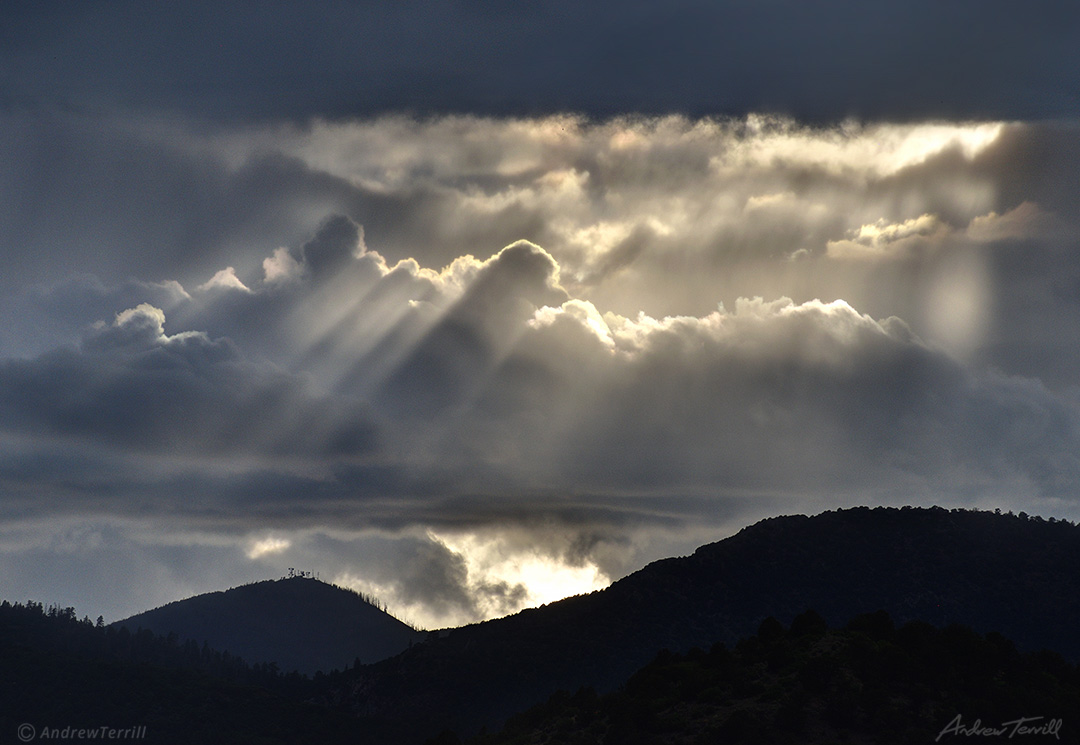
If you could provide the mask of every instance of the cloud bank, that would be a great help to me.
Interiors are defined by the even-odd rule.
[[[869,502],[979,505],[1079,518],[1080,401],[1076,389],[1080,327],[1075,125],[996,122],[806,125],[772,115],[720,120],[680,117],[404,118],[202,128],[189,122],[59,116],[43,131],[10,111],[0,119],[27,155],[2,191],[24,201],[0,218],[10,271],[0,299],[6,321],[0,339],[0,561],[12,594],[25,595],[48,580],[72,601],[120,614],[145,609],[137,587],[152,580],[176,593],[211,589],[300,565],[374,593],[417,622],[433,626],[488,617],[600,586],[655,557],[688,550],[763,515]],[[131,566],[130,582],[94,599],[110,567]],[[33,157],[34,149],[59,142],[73,158]],[[111,180],[108,196],[76,174]],[[24,185],[35,178],[44,197],[31,204]]]
[[[326,1],[305,4],[238,2],[227,6],[201,0],[163,9],[128,0],[78,8],[59,2],[44,0],[7,10],[0,50],[0,107],[30,106],[96,112],[123,109],[199,115],[226,121],[355,117],[407,110],[423,115],[458,113],[522,116],[569,110],[604,118],[629,112],[743,115],[749,111],[770,111],[821,121],[852,116],[909,120],[924,118],[1043,118],[1074,114],[1080,61],[1074,40],[1080,12],[1070,1],[1038,0],[1021,11],[1004,0],[880,3],[839,0],[813,7],[789,0],[748,3],[681,0],[660,5],[636,0],[615,4],[598,0],[522,5],[501,0],[477,7],[448,0],[430,0],[419,6]]]

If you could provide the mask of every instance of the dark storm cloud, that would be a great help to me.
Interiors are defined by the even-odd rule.
[[[62,255],[67,272],[93,273],[113,285],[133,276],[154,281],[173,279],[192,286],[208,278],[228,260],[243,270],[258,265],[270,245],[295,245],[308,236],[326,214],[325,205],[349,206],[354,189],[339,179],[311,172],[301,163],[281,157],[255,157],[232,169],[221,157],[152,136],[153,129],[115,120],[51,115],[21,114],[0,118],[5,162],[0,167],[0,243],[4,246],[7,265],[0,286],[9,289],[30,281],[55,282],[55,264]],[[305,205],[321,204],[316,214],[305,214]]]
[[[131,279],[115,285],[108,285],[92,274],[77,274],[50,284],[33,284],[14,294],[0,297],[0,312],[8,321],[0,330],[0,348],[15,350],[22,356],[33,355],[61,346],[74,343],[83,337],[94,322],[114,316],[118,309],[131,308],[144,302],[170,313],[187,305],[191,298],[179,283],[172,281],[155,283]]]
[[[499,486],[552,505],[527,485],[581,477],[593,496],[631,490],[702,489],[720,485],[769,490],[793,488],[796,470],[773,469],[754,456],[771,448],[824,483],[851,475],[800,442],[827,443],[831,431],[856,433],[836,440],[837,449],[877,462],[888,447],[916,447],[920,431],[963,430],[972,421],[956,413],[943,425],[925,423],[898,403],[906,390],[964,391],[982,388],[957,384],[957,367],[929,365],[935,343],[967,362],[980,361],[1036,378],[1053,369],[1048,396],[1079,364],[1071,352],[1080,321],[1072,286],[1080,272],[1072,254],[1077,189],[1067,174],[1077,158],[1073,125],[939,125],[806,128],[787,120],[693,121],[672,117],[587,124],[575,120],[395,119],[339,125],[213,133],[113,123],[115,153],[136,142],[128,173],[179,173],[225,203],[190,219],[222,222],[211,256],[184,286],[174,281],[66,279],[4,299],[20,311],[5,331],[19,360],[5,362],[4,373],[47,404],[35,418],[13,393],[5,401],[22,430],[91,439],[96,427],[125,448],[175,442],[189,448],[192,431],[217,432],[207,442],[223,441],[239,420],[264,418],[260,445],[241,437],[231,446],[249,452],[323,453],[292,439],[320,412],[341,412],[325,425],[360,448],[344,420],[367,422],[358,400],[389,414],[416,414],[417,430],[396,427],[381,477],[368,476],[366,493],[401,494],[404,472],[417,473],[433,505],[466,493],[483,500]],[[663,316],[677,311],[705,320],[717,301],[755,295],[795,297],[791,307],[810,314],[813,297],[842,297],[875,319],[900,315],[927,344],[897,347],[889,365],[852,354],[851,380],[782,355],[751,364],[720,343],[714,359],[672,352],[670,366],[643,347],[617,365],[608,358],[621,332],[675,341],[677,326],[711,350],[706,321],[670,326]],[[547,246],[519,242],[497,253],[506,214],[543,225]],[[281,240],[243,232],[275,207],[286,214]],[[166,338],[149,314],[135,314],[119,325],[114,315],[142,303],[164,310],[174,336]],[[168,225],[136,208],[130,222],[148,241],[170,233]],[[756,326],[730,312],[722,317],[752,335],[775,327],[781,307]],[[137,241],[116,251],[162,255],[155,278],[167,280],[171,251],[144,251]],[[42,353],[82,335],[95,320],[106,324],[79,348]],[[190,397],[200,401],[175,428],[152,412],[179,413]],[[77,152],[102,138],[69,123]],[[83,381],[84,397],[61,397],[58,380]],[[911,422],[912,441],[894,442],[897,419]],[[755,419],[736,404],[740,397],[761,403]],[[265,390],[270,414],[244,401]],[[425,520],[441,520],[439,507],[415,505]],[[984,444],[957,453],[959,461],[993,450]],[[446,251],[469,244],[485,261]],[[804,382],[805,394],[784,393],[787,379]],[[558,317],[535,313],[572,299]],[[644,306],[658,328],[632,318]],[[121,190],[137,201],[140,177]],[[776,477],[764,486],[753,480],[760,471]],[[742,454],[737,458],[709,458],[716,450]],[[1038,472],[1028,458],[1016,473]],[[818,313],[825,327],[841,315]],[[101,225],[117,214],[102,206]]]
[[[337,215],[329,218],[321,225],[315,236],[301,247],[300,261],[314,276],[316,280],[325,278],[339,272],[363,251],[363,230],[356,222],[345,216]]]
[[[1044,504],[1071,516],[1080,475],[1080,402],[1067,390],[970,366],[923,340],[898,318],[875,320],[844,302],[746,299],[702,317],[605,314],[560,286],[561,267],[551,254],[528,242],[512,244],[484,260],[464,256],[438,273],[407,260],[393,266],[363,245],[357,223],[335,215],[295,248],[288,276],[243,287],[227,282],[185,295],[175,288],[135,284],[114,289],[79,281],[51,288],[53,303],[65,292],[94,302],[142,291],[172,293],[179,313],[229,331],[231,339],[197,330],[166,332],[166,313],[149,303],[130,307],[85,332],[82,344],[0,363],[1,478],[6,522],[90,514],[100,521],[165,520],[177,530],[198,530],[237,552],[268,530],[284,536],[264,545],[315,557],[345,556],[353,549],[308,547],[306,534],[327,527],[354,532],[359,552],[377,529],[397,536],[368,564],[335,563],[356,584],[425,619],[470,620],[513,610],[534,596],[505,569],[507,558],[531,556],[560,571],[597,569],[616,577],[679,535],[689,542],[747,515],[873,500],[986,504],[1033,510]],[[971,220],[962,230],[935,219],[876,224],[845,239],[854,258],[813,260],[887,264],[914,260],[944,235],[990,251],[1005,251],[1062,227],[1031,204]],[[106,548],[79,548],[96,562],[148,552],[108,538]],[[246,356],[249,343],[271,358],[304,359],[304,375]],[[4,562],[16,569],[44,548],[12,550]],[[179,560],[157,553],[152,559],[173,573]],[[335,272],[317,270],[319,256],[334,260]],[[160,531],[145,539],[149,547],[169,537]],[[634,544],[647,533],[653,549]],[[179,554],[202,551],[197,540]]]
[[[116,568],[139,563],[129,582],[163,583],[174,595],[281,573],[279,565],[314,566],[429,619],[475,620],[541,600],[514,567],[532,559],[576,593],[766,515],[870,502],[972,504],[1077,518],[1080,441],[1080,283],[1076,123],[805,124],[773,116],[500,119],[480,116],[333,118],[383,107],[404,78],[354,78],[365,91],[337,109],[319,108],[344,85],[327,66],[324,88],[262,90],[265,80],[311,83],[292,53],[332,7],[310,11],[311,25],[281,37],[282,61],[258,68],[258,33],[215,45],[229,29],[268,29],[302,11],[274,5],[256,20],[191,6],[165,10],[173,47],[147,32],[150,11],[118,4],[60,12],[47,35],[23,34],[4,47],[0,227],[5,266],[0,295],[0,569],[28,578],[19,589],[50,582],[81,603],[88,593],[56,577],[82,562],[77,581],[113,587]],[[591,113],[645,97],[691,109],[720,77],[740,81],[731,111],[761,98],[757,84],[781,64],[799,74],[773,77],[776,107],[833,118],[877,73],[820,77],[826,58],[784,59],[762,46],[754,63],[652,88],[690,55],[671,23],[728,12],[762,25],[767,9],[805,20],[801,29],[778,25],[761,39],[786,41],[792,53],[844,36],[829,65],[872,50],[842,22],[811,43],[799,35],[809,11],[766,4],[695,9],[689,2],[669,11],[625,3],[604,33],[538,62],[524,53],[550,36],[553,18],[591,19],[592,7],[551,5],[491,15],[434,3],[431,19],[470,16],[479,34],[499,23],[534,35],[468,47],[448,35],[419,59],[404,47],[378,64],[408,64],[433,87],[415,90],[418,109],[457,106],[497,78],[523,97],[519,68],[427,77],[425,59],[499,58],[515,42],[536,74],[531,106],[546,109],[560,69],[567,106],[598,80],[607,84]],[[971,57],[942,75],[941,58],[995,38],[1001,15],[986,3],[965,36],[945,41],[960,6],[850,9],[852,24],[874,28],[883,60],[899,20],[926,33],[908,48],[915,65],[881,74],[855,111],[917,115],[953,84],[945,105],[975,116],[988,99]],[[63,44],[75,17],[103,41],[120,32],[105,16],[121,12],[148,59],[177,56],[196,34],[221,75],[184,91],[185,64],[120,71],[121,48],[95,45],[76,84]],[[384,35],[339,63],[359,65],[398,38],[430,38],[434,21],[339,4],[333,14],[384,14]],[[1042,54],[1068,57],[1055,46],[1065,15],[1032,58],[990,60],[982,83],[1022,80]],[[67,103],[130,102],[141,112],[48,109],[36,76],[50,65]],[[637,42],[670,46],[671,59],[629,58],[624,48],[636,26],[660,33]],[[1041,83],[1001,90],[1000,113],[1046,100]],[[1033,13],[1012,23],[1018,42],[1047,18]],[[131,587],[101,595],[133,612]],[[713,49],[720,59],[747,49],[741,40]],[[324,42],[310,58],[315,66],[336,47]],[[90,85],[111,58],[116,75]],[[491,111],[519,106],[500,93]]]
[[[780,0],[751,3],[692,0],[661,4],[646,2],[463,3],[438,0],[419,5],[322,2],[314,4],[198,2],[161,6],[122,2],[76,6],[64,3],[27,3],[5,12],[0,103],[10,108],[44,105],[94,109],[137,108],[241,119],[365,116],[389,110],[514,114],[572,110],[600,116],[629,112],[741,113],[775,109],[805,118],[950,116],[1023,118],[1057,116],[1076,111],[1080,61],[1075,43],[1080,11],[1067,0],[1040,0],[1018,10],[1012,2],[964,0],[870,3],[842,0],[816,5]]]
[[[1,362],[3,429],[21,443],[4,465],[10,488],[29,494],[49,463],[69,494],[101,492],[103,468],[80,468],[57,453],[58,442],[86,449],[86,464],[110,454],[195,458],[153,473],[135,461],[119,462],[113,479],[117,492],[143,495],[160,510],[185,512],[183,493],[216,494],[222,523],[254,518],[278,525],[308,525],[321,514],[345,524],[400,530],[420,524],[454,527],[529,523],[543,514],[585,533],[593,525],[666,525],[730,514],[730,500],[816,498],[825,494],[924,494],[936,487],[962,500],[1017,487],[1032,498],[1067,500],[1076,481],[1077,408],[1069,394],[1042,383],[969,368],[895,318],[876,321],[844,302],[741,299],[730,312],[659,318],[605,313],[560,286],[561,266],[550,253],[527,241],[512,244],[483,261],[463,256],[438,273],[409,260],[390,267],[381,255],[365,248],[362,227],[345,216],[331,216],[306,240],[267,259],[285,273],[241,284],[231,273],[190,295],[175,285],[129,284],[113,289],[84,279],[54,286],[42,297],[58,308],[67,292],[76,308],[153,292],[170,297],[189,330],[165,333],[165,312],[148,303],[131,306],[87,331],[80,345]],[[1001,214],[992,212],[955,227],[935,216],[865,225],[812,259],[818,270],[903,271],[960,243],[962,258],[977,250],[994,260],[1015,250],[1036,251],[1067,225],[1027,203]],[[293,372],[268,360],[284,361],[306,372]]]
[[[145,303],[117,315],[115,322],[94,330],[79,349],[58,349],[35,358],[0,362],[0,419],[8,432],[112,444],[122,450],[149,453],[232,453],[309,454],[313,452],[356,454],[372,448],[375,434],[360,402],[313,397],[303,379],[274,368],[246,363],[229,339],[210,340],[205,334],[191,332],[167,336],[164,332],[164,312]]]
[[[228,130],[224,146],[216,142],[214,132],[167,126],[157,121],[21,111],[0,118],[4,157],[0,170],[0,245],[4,246],[6,264],[0,287],[9,292],[30,283],[51,285],[73,273],[93,275],[111,287],[137,276],[141,281],[175,280],[192,289],[229,264],[246,283],[262,277],[261,261],[277,246],[299,248],[331,213],[349,214],[377,241],[378,248],[395,259],[416,255],[437,268],[484,245],[486,251],[522,238],[538,241],[551,237],[543,212],[513,203],[480,221],[463,216],[459,192],[414,172],[395,188],[372,188],[356,178],[309,165],[295,155],[282,152],[275,132],[249,133]],[[379,144],[358,148],[365,155],[379,155]],[[394,164],[374,163],[378,174],[394,168]],[[430,166],[422,161],[415,166],[422,171]],[[287,130],[282,136],[290,140],[296,133]],[[56,273],[62,255],[63,274]]]

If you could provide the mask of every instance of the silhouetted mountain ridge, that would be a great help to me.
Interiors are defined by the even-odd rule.
[[[700,547],[692,556],[660,560],[598,592],[572,598],[505,618],[455,629],[400,656],[350,673],[347,684],[324,692],[323,700],[379,722],[393,722],[398,741],[418,741],[447,726],[467,736],[483,725],[496,728],[503,718],[558,690],[592,686],[602,691],[614,689],[664,647],[677,653],[751,635],[763,618],[773,616],[785,623],[810,607],[835,626],[858,614],[884,609],[899,623],[921,620],[940,625],[959,622],[980,632],[999,631],[1025,649],[1049,647],[1076,661],[1080,653],[1080,529],[1066,522],[974,511],[912,508],[855,508],[816,515],[779,517],[761,521],[720,542]]]
[[[275,663],[282,672],[295,670],[308,674],[346,668],[355,662],[370,663],[398,654],[426,635],[390,615],[361,594],[308,577],[292,577],[284,579],[264,581],[177,601],[116,622],[113,626],[122,626],[134,631],[141,628],[160,634],[176,633],[181,639],[191,639],[242,657],[249,662]]]
[[[164,743],[332,743],[353,743],[360,725],[354,718],[302,702],[314,683],[296,673],[280,674],[267,665],[249,665],[239,658],[189,640],[181,644],[176,635],[157,636],[145,629],[132,634],[126,627],[107,627],[77,620],[74,608],[45,607],[40,603],[13,604],[4,599],[0,605],[0,741],[58,740],[75,739],[133,739]],[[110,729],[128,732],[110,735],[102,732]]]
[[[1078,730],[1070,715],[1080,709],[1080,666],[1070,665],[1054,652],[1019,653],[1010,641],[998,634],[979,635],[968,627],[952,625],[942,629],[915,620],[898,629],[883,611],[855,617],[844,629],[830,630],[819,614],[809,611],[796,617],[788,630],[771,617],[762,622],[757,634],[730,648],[718,643],[707,652],[697,648],[682,656],[664,650],[615,692],[600,696],[589,688],[555,693],[546,702],[510,718],[502,732],[474,737],[468,745],[523,745],[527,743],[595,743],[599,745],[695,745],[751,742],[763,745],[803,745],[848,742],[887,744],[955,742],[978,725],[1005,730],[1000,739],[1033,739],[1037,742],[1077,742]]]

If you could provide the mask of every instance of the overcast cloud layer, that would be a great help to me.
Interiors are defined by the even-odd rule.
[[[1076,43],[1080,10],[1072,0],[1032,0],[1021,7],[1007,0],[907,0],[895,2],[764,0],[574,1],[468,3],[455,0],[391,3],[326,0],[316,3],[193,0],[164,7],[131,0],[81,4],[39,0],[9,4],[0,32],[0,105],[12,107],[51,105],[80,110],[146,109],[236,120],[288,118],[302,122],[314,113],[333,118],[407,110],[423,115],[446,112],[515,115],[573,111],[604,117],[628,113],[738,114],[766,110],[817,120],[852,116],[882,118],[1042,118],[1074,115],[1080,90],[1080,50]]]
[[[453,3],[393,4],[261,5],[253,16],[196,4],[154,9],[142,4],[30,5],[7,13],[0,60],[0,596],[61,602],[114,619],[185,595],[283,574],[292,565],[382,596],[394,611],[430,627],[485,618],[600,587],[658,557],[686,552],[764,516],[858,504],[949,504],[1080,518],[1080,202],[1074,4],[1038,3],[1022,18],[998,3],[857,4],[815,14],[787,3],[687,4],[669,6],[562,3],[478,13]]]

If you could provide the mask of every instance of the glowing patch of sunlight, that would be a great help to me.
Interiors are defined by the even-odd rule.
[[[530,602],[537,604],[545,604],[571,596],[588,593],[606,587],[611,581],[595,566],[571,567],[547,559],[535,558],[514,562],[511,568],[501,578],[511,584],[519,582],[526,587]]]
[[[229,266],[219,271],[209,280],[196,288],[203,293],[214,289],[239,291],[246,293],[252,292],[237,276],[234,267]]]
[[[958,147],[966,159],[970,160],[995,141],[1005,126],[1002,122],[969,125],[933,124],[919,125],[914,127],[896,150],[896,160],[898,168],[907,164],[921,162],[931,155],[938,153],[949,147]]]
[[[937,268],[927,288],[924,307],[927,336],[962,360],[975,352],[985,340],[990,321],[993,290],[991,275],[984,256],[977,252],[966,252],[951,257]]]
[[[849,123],[840,128],[819,130],[799,125],[792,120],[775,117],[750,116],[747,120],[747,136],[732,143],[724,153],[712,159],[713,167],[721,171],[750,167],[771,169],[784,164],[799,167],[818,167],[835,173],[850,172],[887,176],[909,166],[916,165],[950,148],[958,148],[965,158],[972,159],[997,139],[1006,125],[1000,122],[969,124],[935,123],[904,125],[882,124],[865,126]]]
[[[714,160],[721,167],[793,165],[887,175],[955,146],[965,158],[972,159],[995,141],[1007,124],[996,122],[892,124],[862,124],[852,121],[836,127],[814,128],[777,115],[750,115],[743,121],[705,118],[694,120],[682,116],[618,118],[594,122],[570,114],[536,118],[504,119],[454,115],[422,120],[401,116],[385,116],[364,122],[315,120],[304,126],[285,125],[221,133],[205,139],[169,130],[156,133],[165,141],[187,140],[195,147],[209,149],[234,169],[270,150],[299,159],[316,171],[333,174],[365,188],[385,193],[417,180],[454,181],[487,173],[508,177],[531,176],[537,172],[573,167],[583,153],[618,158],[671,147],[702,146],[719,153]]]
[[[571,168],[551,170],[534,179],[526,185],[512,185],[491,194],[475,187],[464,189],[459,196],[462,215],[492,216],[511,208],[537,209],[546,208],[558,211],[571,210],[579,206],[585,196],[585,187],[590,177],[588,172]]]
[[[572,114],[555,114],[553,116],[536,119],[512,119],[505,125],[503,139],[511,145],[523,140],[547,147],[563,146],[581,137],[581,129],[584,125],[584,120]],[[484,120],[488,122],[499,120]]]
[[[510,120],[507,127],[509,133],[515,135],[523,135],[527,139],[550,145],[563,143],[569,139],[574,139],[578,137],[584,121],[580,116],[561,114],[533,119],[527,118]]]
[[[301,265],[292,256],[286,247],[278,247],[271,256],[264,259],[262,263],[264,274],[264,282],[271,284],[288,281],[300,276],[302,269]]]
[[[852,239],[828,241],[826,245],[826,254],[829,258],[840,259],[897,258],[905,255],[922,241],[925,246],[927,241],[936,235],[939,239],[951,231],[936,215],[924,214],[916,218],[908,219],[901,223],[889,223],[883,217],[874,223],[862,225],[858,230],[852,231]]]
[[[527,595],[515,610],[525,607],[539,605],[605,588],[611,580],[594,564],[586,560],[579,566],[573,566],[538,550],[532,550],[512,545],[498,537],[482,537],[470,534],[454,535],[441,535],[429,531],[429,536],[463,557],[467,568],[470,586],[480,587],[503,582],[512,587],[523,584]],[[510,610],[489,606],[488,613]]]
[[[268,555],[278,554],[288,549],[291,545],[291,541],[282,538],[270,537],[267,537],[251,542],[246,551],[247,557],[252,560],[256,560]]]
[[[935,215],[924,214],[919,217],[907,220],[902,223],[891,224],[880,218],[876,223],[861,226],[856,237],[858,241],[869,241],[873,246],[889,242],[915,234],[927,234],[938,227],[939,221]]]
[[[627,150],[644,148],[648,144],[646,138],[638,132],[631,129],[622,129],[615,132],[609,139],[611,150]]]
[[[586,259],[587,264],[593,263],[606,255],[629,237],[633,231],[635,225],[629,222],[601,221],[594,224],[583,227],[573,229],[567,237],[568,243],[576,248]],[[576,273],[578,281],[583,279],[588,270],[584,267]]]
[[[558,308],[547,306],[538,309],[528,323],[529,327],[538,329],[547,327],[557,322],[560,317],[566,316],[579,323],[594,335],[606,346],[611,347],[615,345],[608,323],[591,302],[576,299],[565,302]]]
[[[587,186],[590,179],[590,172],[573,168],[549,170],[534,180],[534,182],[544,194],[548,195],[549,202],[569,206],[585,196]]]
[[[795,201],[797,198],[793,192],[785,191],[751,196],[747,198],[745,206],[745,211],[751,211],[783,204],[783,203]]]
[[[134,308],[130,308],[117,313],[115,316],[114,326],[121,327],[133,322],[139,322],[143,317],[149,320],[160,329],[163,329],[165,321],[165,316],[164,311],[148,303],[141,303]]]

